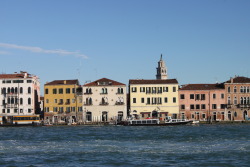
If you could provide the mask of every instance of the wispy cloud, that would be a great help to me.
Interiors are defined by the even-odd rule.
[[[52,54],[65,55],[63,56],[68,55],[79,57],[86,59],[89,58],[86,55],[82,54],[79,52],[74,52],[65,50],[57,49],[53,50],[49,50],[38,47],[27,46],[23,46],[12,44],[4,43],[0,43],[0,47],[10,49],[16,49],[28,51],[36,53]],[[1,55],[1,50],[0,53]]]
[[[0,51],[0,55],[10,55],[10,52],[2,51]]]

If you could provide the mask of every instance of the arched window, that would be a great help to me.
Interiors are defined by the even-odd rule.
[[[14,93],[14,88],[12,87],[11,89],[11,93]]]
[[[18,93],[18,88],[16,86],[15,89],[14,93]]]
[[[93,89],[89,88],[89,94],[92,94],[92,90]]]
[[[228,98],[228,104],[231,104],[231,99],[229,95]]]
[[[234,99],[234,103],[236,106],[237,102],[237,97],[235,95]]]
[[[28,87],[28,94],[32,93],[31,92],[31,87]]]
[[[14,98],[11,98],[11,104],[14,104]]]
[[[11,93],[11,90],[8,86],[7,92],[8,94]]]
[[[247,99],[248,98],[244,97],[244,102],[242,103],[247,104]]]
[[[244,91],[244,89],[242,85],[240,88],[240,92],[243,93]]]
[[[20,88],[20,94],[24,93],[23,92],[23,88],[21,86]]]
[[[31,105],[31,98],[28,98],[28,105]]]
[[[234,112],[234,117],[237,117],[237,112]]]
[[[23,98],[20,98],[20,105],[24,104],[23,103]]]
[[[237,88],[238,87],[234,86],[234,93],[237,93]]]
[[[250,97],[247,97],[247,104],[250,104]]]
[[[11,99],[9,98],[8,97],[7,103],[10,104],[11,103]]]
[[[232,88],[228,87],[228,93],[230,93],[231,89]]]
[[[242,96],[240,99],[240,104],[243,104],[244,103],[243,98]]]

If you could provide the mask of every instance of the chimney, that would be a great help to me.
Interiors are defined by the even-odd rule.
[[[66,82],[68,81],[64,80],[64,84],[68,83]]]
[[[233,77],[230,78],[231,82],[232,84],[233,82]]]

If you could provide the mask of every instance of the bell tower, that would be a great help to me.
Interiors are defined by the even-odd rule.
[[[162,59],[162,53],[161,56],[159,63],[158,61],[158,67],[156,68],[157,70],[156,79],[159,79],[163,80],[168,78],[167,73],[167,69],[165,63]]]

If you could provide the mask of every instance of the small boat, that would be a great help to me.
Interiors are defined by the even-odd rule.
[[[160,119],[145,119],[131,120],[127,120],[129,121],[125,124],[123,125],[134,126],[164,126],[183,125],[192,123],[194,121],[183,119],[173,119],[169,116],[167,116],[165,121],[164,122],[160,121],[158,120]]]

